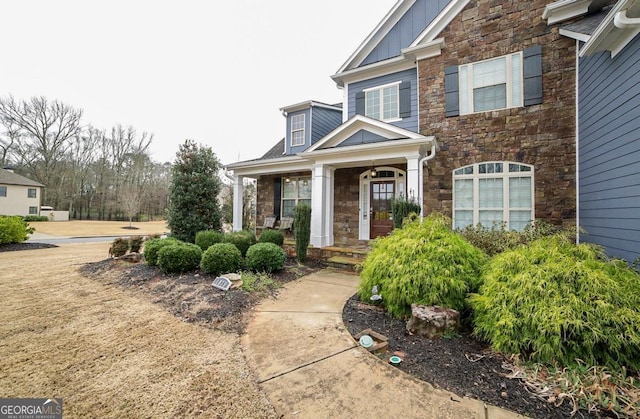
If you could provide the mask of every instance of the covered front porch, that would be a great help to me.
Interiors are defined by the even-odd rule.
[[[261,226],[266,216],[274,215],[278,218],[289,216],[292,207],[302,202],[310,204],[312,211],[310,244],[315,248],[323,248],[331,246],[359,246],[378,236],[388,234],[392,229],[391,200],[397,198],[412,198],[422,203],[422,164],[434,155],[436,147],[435,139],[358,115],[345,123],[304,152],[288,156],[282,155],[228,165],[227,169],[232,170],[234,179],[233,230],[242,230],[242,201],[244,178],[257,178],[257,225]]]

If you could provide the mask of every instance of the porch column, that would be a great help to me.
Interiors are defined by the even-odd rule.
[[[311,233],[310,242],[313,247],[323,247],[333,245],[333,206],[334,168],[320,164],[315,164],[312,170],[312,199],[311,205],[312,209],[311,218]]]
[[[406,198],[409,199],[413,198],[417,200],[420,199],[421,193],[420,189],[419,168],[419,164],[420,156],[421,155],[417,154],[412,156],[407,156],[407,194]]]
[[[243,186],[244,176],[234,176],[233,191],[233,226],[232,224],[233,231],[241,231],[243,226]]]

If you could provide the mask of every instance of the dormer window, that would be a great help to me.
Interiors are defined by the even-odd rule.
[[[365,116],[375,119],[388,122],[391,121],[399,120],[399,88],[400,82],[364,90],[365,96]]]
[[[301,146],[305,144],[305,114],[298,114],[291,117],[291,146]]]

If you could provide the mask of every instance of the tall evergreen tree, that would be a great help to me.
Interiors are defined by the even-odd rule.
[[[206,230],[221,231],[221,209],[217,198],[221,188],[221,181],[218,175],[220,163],[210,147],[199,146],[190,140],[186,140],[180,147],[176,155],[176,159],[172,167],[172,175],[170,187],[170,199],[168,215],[168,225],[173,236],[180,240],[194,243],[196,232]]]

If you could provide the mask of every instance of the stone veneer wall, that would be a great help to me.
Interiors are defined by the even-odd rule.
[[[534,165],[535,197],[535,217],[567,227],[575,224],[576,210],[575,109],[575,41],[558,35],[558,25],[549,28],[541,17],[547,1],[511,1],[480,0],[471,2],[438,37],[444,37],[446,44],[441,56],[419,61],[420,132],[425,135],[435,135],[439,145],[436,158],[430,161],[425,169],[425,185],[424,202],[427,212],[439,211],[451,216],[452,206],[452,171],[462,166],[483,161],[514,161]],[[543,103],[538,105],[445,118],[444,69],[448,66],[464,64],[517,52],[537,44],[542,44],[543,64]]]

